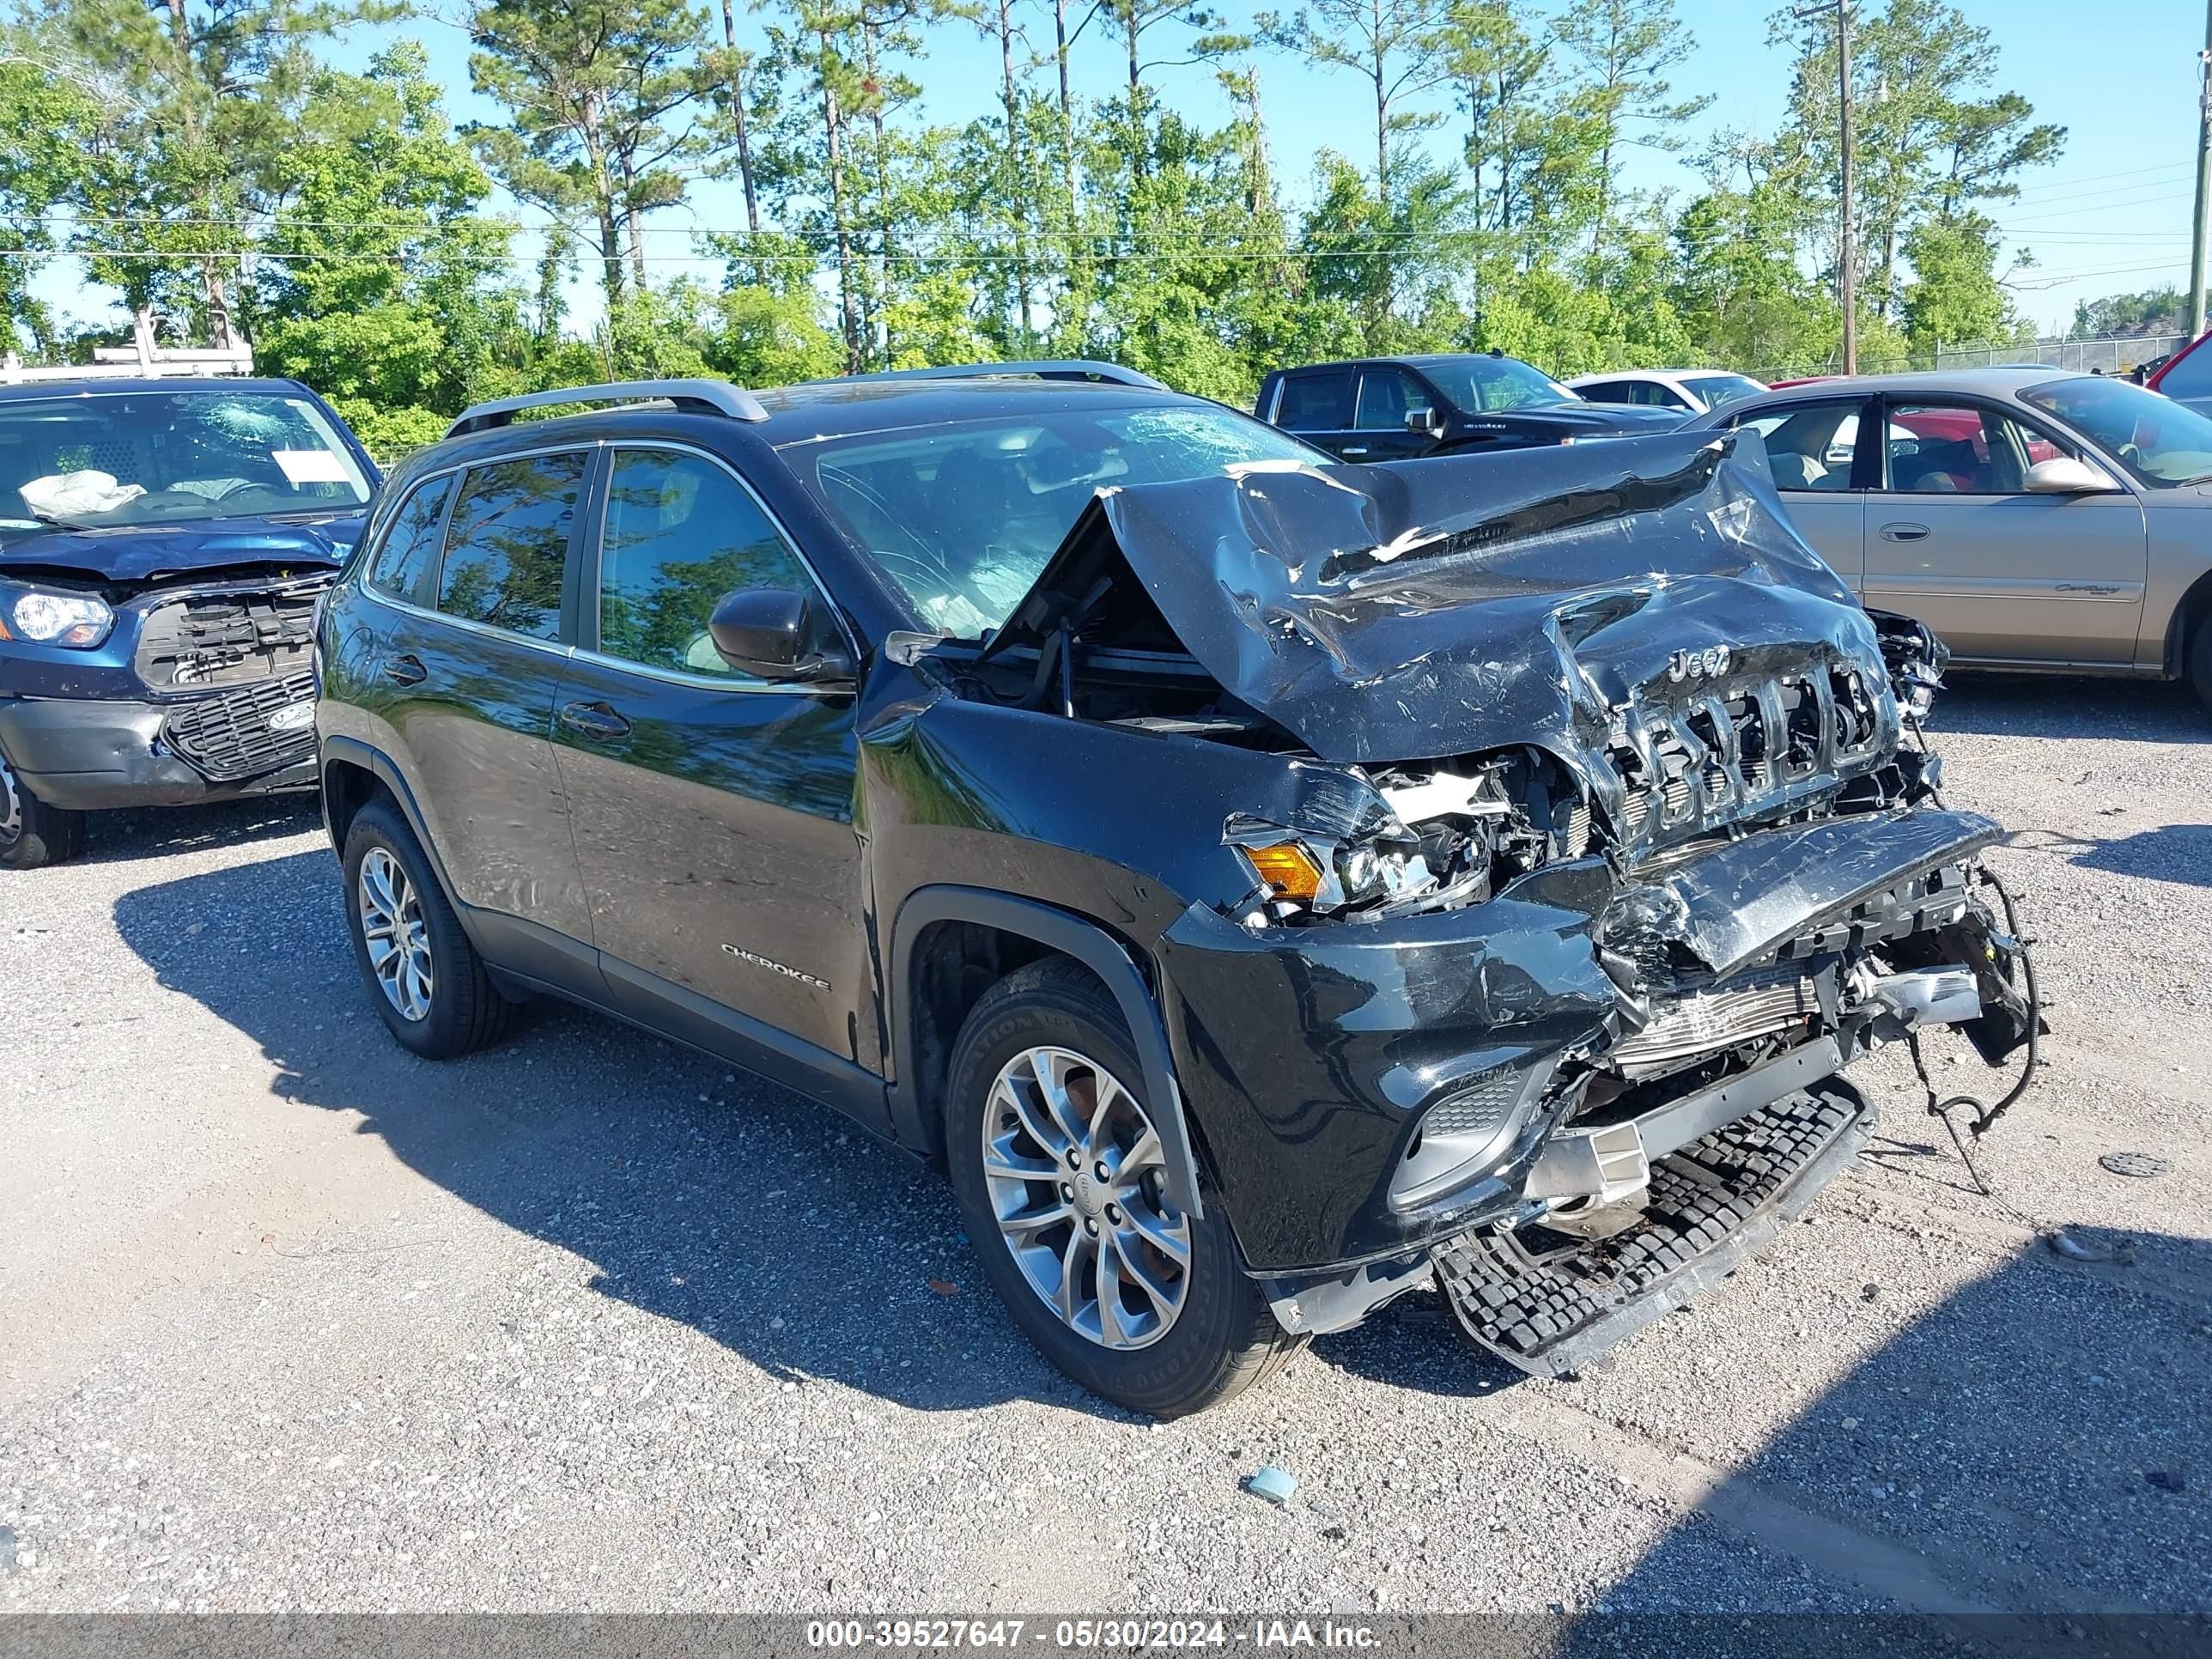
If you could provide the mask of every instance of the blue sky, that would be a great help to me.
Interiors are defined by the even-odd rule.
[[[2068,325],[2077,301],[2187,280],[2197,118],[2197,60],[2205,20],[2198,0],[2134,0],[2116,37],[2092,38],[2094,12],[2078,0],[1960,0],[1967,16],[1992,31],[2000,46],[1998,87],[2020,90],[2035,106],[2039,118],[2066,125],[2069,142],[2058,163],[2023,179],[2021,200],[1993,208],[2010,248],[2029,251],[2035,267],[2014,273],[2020,308],[2045,332]],[[1698,49],[1672,76],[1677,93],[1716,97],[1697,130],[1724,125],[1768,132],[1779,122],[1787,90],[1787,55],[1765,46],[1765,0],[1680,0]],[[1325,145],[1364,159],[1371,148],[1371,115],[1357,76],[1307,67],[1278,53],[1259,59],[1273,165],[1295,200],[1308,185],[1314,150]],[[946,23],[932,31],[932,57],[910,70],[924,88],[922,114],[932,122],[960,122],[996,106],[997,48],[965,24]],[[735,184],[701,179],[684,207],[656,216],[648,246],[658,274],[719,275],[716,265],[696,259],[694,231],[742,227],[742,203]],[[458,119],[499,119],[499,110],[470,93],[465,34],[453,24],[422,18],[404,27],[423,42]],[[1125,74],[1115,40],[1094,27],[1078,46],[1077,90],[1110,96]],[[1169,70],[1155,77],[1179,107],[1224,119],[1228,111],[1206,69]],[[1697,178],[1671,156],[1638,151],[1626,163],[1626,181],[1644,190],[1692,191]],[[101,295],[78,287],[76,275],[52,266],[41,290],[79,318],[100,315]],[[581,276],[572,287],[573,322],[586,326],[596,316],[592,283]],[[1029,25],[1041,51],[1052,40],[1049,4],[1028,0]],[[1152,55],[1170,56],[1172,25],[1161,25],[1146,40]],[[757,46],[763,21],[740,10],[740,40]],[[1250,0],[1228,0],[1232,20],[1250,15]]]

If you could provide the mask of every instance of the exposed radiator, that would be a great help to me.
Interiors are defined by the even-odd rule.
[[[1606,1056],[1627,1076],[1638,1076],[1759,1036],[1787,1030],[1820,1009],[1814,980],[1793,976],[1773,978],[1745,986],[1701,992],[1656,1005],[1650,1024],[1615,1045]]]

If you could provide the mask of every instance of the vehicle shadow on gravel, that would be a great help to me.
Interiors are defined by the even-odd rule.
[[[90,817],[83,863],[131,861],[214,848],[246,845],[298,834],[314,827],[319,820],[316,798],[313,793],[302,793],[185,806],[102,812]]]
[[[2186,744],[2212,744],[2212,714],[2185,687],[2177,684],[2095,678],[2060,678],[2037,675],[1978,674],[1959,670],[1948,677],[1927,734],[1930,744],[1940,749],[1944,732]]]
[[[1628,1341],[1590,1375],[1571,1382],[1528,1382],[1500,1361],[1457,1347],[1436,1297],[1408,1297],[1364,1329],[1316,1345],[1325,1361],[1386,1384],[1460,1397],[1519,1386],[1541,1403],[1590,1413],[1595,1431],[1622,1419],[1705,1462],[1735,1464],[1733,1473],[1599,1598],[1607,1613],[1709,1613],[1716,1541],[1741,1563],[1741,1606],[1747,1611],[1834,1613],[1856,1606],[1924,1611],[2163,1612],[2212,1609],[2212,1242],[2074,1226],[2069,1235],[2104,1262],[2068,1261],[2038,1239],[1933,1309],[1905,1309],[1893,1285],[1814,1284],[1802,1270],[1788,1275],[1805,1325],[1856,1328],[1880,1342],[1816,1393],[1747,1461],[1723,1452],[1741,1431],[1716,1418],[1711,1448],[1699,1442],[1704,1410],[1724,1411],[1727,1370],[1818,1377],[1831,1345],[1810,1334],[1801,1355],[1773,1348],[1774,1320],[1749,1305],[1785,1253],[1821,1249],[1826,1225],[1790,1229],[1734,1280]],[[1790,1653],[1794,1632],[1785,1626],[1764,1632]],[[1899,1233],[1899,1251],[1942,1249]],[[1571,1640],[1566,1653],[1618,1650]]]
[[[594,1289],[656,1316],[696,1328],[777,1380],[830,1379],[914,1408],[957,1410],[1028,1397],[1117,1420],[1139,1420],[1085,1394],[1045,1364],[1014,1330],[973,1263],[950,1189],[939,1174],[867,1137],[830,1109],[630,1028],[558,1005],[535,1004],[513,1038],[483,1054],[444,1066],[416,1060],[389,1039],[357,977],[331,860],[319,850],[194,876],[125,895],[114,908],[118,933],[170,990],[185,994],[252,1037],[281,1072],[273,1091],[302,1109],[352,1113],[405,1164],[498,1221],[590,1262]],[[265,917],[307,919],[271,939]]]
[[[2212,824],[2171,824],[2160,826],[2124,837],[2088,842],[2069,860],[2075,866],[2185,885],[2212,886]]]

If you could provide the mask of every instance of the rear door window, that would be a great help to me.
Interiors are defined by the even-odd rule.
[[[1852,400],[1760,412],[1733,424],[1759,433],[1765,440],[1777,487],[1784,491],[1844,491],[1850,488],[1863,403]]]
[[[495,462],[472,468],[465,475],[453,510],[435,607],[442,614],[549,642],[559,637],[567,559],[589,459],[588,452],[573,451]]]
[[[1298,372],[1285,375],[1280,386],[1274,423],[1289,429],[1305,431],[1330,431],[1351,429],[1352,424],[1354,372],[1348,368]]]
[[[370,586],[392,597],[420,603],[425,574],[435,565],[447,505],[455,485],[454,475],[447,475],[427,481],[412,491],[391,519],[368,576]]]

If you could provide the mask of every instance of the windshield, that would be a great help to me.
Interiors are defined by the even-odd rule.
[[[1582,401],[1577,395],[1527,364],[1513,358],[1482,356],[1418,361],[1418,366],[1459,409],[1469,412],[1485,412]]]
[[[95,527],[351,509],[369,499],[369,482],[326,416],[308,400],[276,394],[194,387],[155,392],[79,394],[0,404],[0,530],[20,531],[50,524]]]
[[[1334,458],[1249,416],[1202,404],[1175,404],[1158,407],[935,425],[926,429],[820,441],[782,452],[853,537],[899,585],[927,622],[957,636],[974,637],[1004,623],[1098,489],[1193,478],[1247,463],[1328,464]]]
[[[2036,386],[2021,392],[2021,401],[2054,415],[2085,434],[2139,482],[2157,489],[2212,479],[2212,420],[2164,396],[2108,376],[2080,376]]]
[[[1708,410],[1716,409],[1767,390],[1762,383],[1745,376],[1729,374],[1712,374],[1682,377],[1683,384],[1706,404]]]

